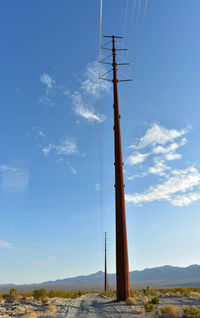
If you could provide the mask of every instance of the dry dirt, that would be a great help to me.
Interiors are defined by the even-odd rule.
[[[143,298],[138,299],[136,306],[132,305],[128,305],[124,302],[117,302],[111,297],[104,297],[98,294],[83,296],[70,300],[57,298],[49,300],[49,304],[45,305],[41,305],[41,301],[37,301],[33,299],[15,299],[8,301],[0,301],[0,317],[4,318],[11,317],[33,318],[38,317],[53,317],[90,318],[118,318],[122,317],[127,318],[131,317],[140,318],[152,318],[156,309],[166,304],[172,304],[178,306],[181,316],[181,310],[183,306],[190,306],[194,305],[200,308],[200,297],[194,298],[175,296],[160,297],[160,304],[155,306],[155,310],[151,313],[145,313],[142,306]]]

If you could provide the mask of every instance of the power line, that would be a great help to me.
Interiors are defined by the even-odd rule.
[[[99,121],[99,154],[100,158],[99,167],[99,185],[100,205],[100,235],[102,235],[103,231],[103,186],[102,188],[103,178],[102,159],[102,123],[103,122]],[[98,88],[99,108],[99,115],[101,119],[102,114],[101,95],[101,83],[100,79],[101,71],[101,62],[100,64],[101,58],[101,48],[102,28],[102,22],[103,0],[100,0],[100,23],[99,42],[99,69],[98,84]]]

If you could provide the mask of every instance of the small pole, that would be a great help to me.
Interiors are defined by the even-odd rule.
[[[106,231],[105,234],[105,273],[104,288],[105,293],[107,290],[107,244],[106,235]]]

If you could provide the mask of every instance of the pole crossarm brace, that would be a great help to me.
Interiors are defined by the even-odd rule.
[[[112,36],[114,35],[110,36],[105,35],[102,37],[113,38],[119,38],[123,39],[125,37],[121,36]]]
[[[99,75],[99,79],[109,81],[113,82],[112,81],[114,80],[103,78],[100,76]]]
[[[112,51],[112,54],[110,54],[99,61],[99,63],[107,65],[112,65],[112,70],[114,70],[114,65],[112,60],[112,62],[108,60],[112,55],[113,57],[113,48],[107,47],[106,46],[113,42],[116,38],[119,39],[123,39],[123,37],[121,36],[112,36],[106,35],[103,37],[108,38],[112,38],[112,40],[101,46],[101,49],[106,50]],[[116,48],[116,47],[114,48],[115,52],[115,67],[120,66],[125,66],[130,65],[130,62],[116,54],[116,51],[127,51],[128,49],[123,47],[121,48]],[[120,79],[116,81],[118,82],[132,81],[132,79],[128,78],[124,73],[119,71],[125,79]],[[101,80],[114,81],[110,79],[104,77],[112,71],[109,71],[102,75],[99,75],[99,79]],[[118,63],[116,61],[116,57],[120,57],[118,58],[122,60],[122,62]],[[118,70],[116,67],[116,71]],[[117,40],[116,42],[118,42]]]

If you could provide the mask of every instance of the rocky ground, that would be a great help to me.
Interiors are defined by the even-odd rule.
[[[183,306],[197,306],[200,310],[200,297],[194,297],[168,296],[160,297],[160,304],[155,306],[154,311],[150,313],[145,313],[142,303],[148,300],[143,297],[137,299],[136,304],[132,303],[128,304],[124,302],[116,302],[113,297],[107,297],[97,294],[83,296],[68,300],[59,298],[49,299],[48,304],[43,304],[39,301],[29,298],[14,298],[11,300],[0,300],[0,317],[4,318],[11,317],[22,317],[26,318],[45,317],[69,317],[74,318],[78,317],[81,318],[85,317],[92,318],[101,318],[105,317],[112,318],[117,318],[122,317],[127,318],[131,317],[144,318],[151,318],[155,316],[155,311],[165,304],[172,304],[177,306],[181,315]]]

